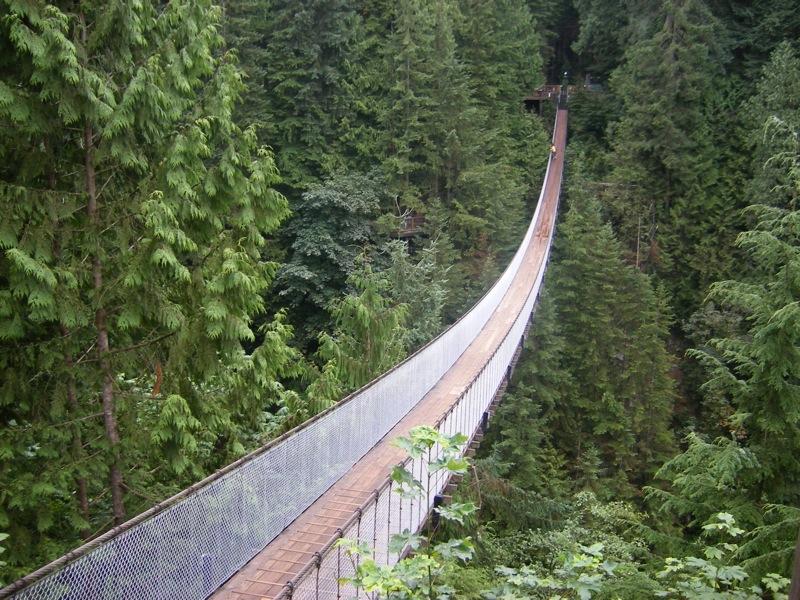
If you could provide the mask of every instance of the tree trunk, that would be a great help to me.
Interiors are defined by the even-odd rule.
[[[71,418],[78,419],[79,407],[75,390],[74,361],[70,352],[65,351],[64,360],[68,375],[67,388],[67,397]],[[77,499],[80,513],[87,522],[89,521],[89,508],[86,478],[76,474],[75,481],[77,488]],[[79,422],[76,420],[72,428],[73,460],[77,462],[83,455],[83,448],[81,431]],[[51,154],[48,177],[49,189],[55,192],[57,182],[54,168],[55,162],[55,156]],[[62,325],[61,330],[62,335],[66,341],[70,333],[68,328]],[[91,535],[91,529],[85,528],[80,533],[84,540]],[[55,255],[60,255],[60,245],[54,241],[54,251]],[[51,145],[45,139],[45,146],[51,149]]]
[[[120,441],[115,411],[115,403],[113,385],[113,377],[110,366],[109,357],[110,348],[109,343],[106,311],[102,303],[103,273],[100,251],[100,241],[96,238],[96,246],[92,262],[92,270],[93,286],[96,305],[95,316],[95,324],[97,335],[97,351],[102,374],[102,390],[101,394],[105,429],[105,434],[111,449],[110,476],[114,523],[119,524],[124,521],[125,513],[123,498],[123,483],[120,465],[119,446]],[[91,125],[87,123],[84,129],[84,139],[87,205],[88,215],[95,234],[99,237],[99,212],[96,188],[96,175],[93,160],[93,130]]]
[[[67,371],[67,398],[70,411],[70,417],[75,420],[72,429],[72,458],[75,463],[79,462],[83,456],[83,448],[81,431],[78,419],[79,407],[75,390],[74,362],[72,354],[65,350],[64,361]],[[89,521],[89,508],[86,478],[76,474],[75,479],[77,490],[77,500],[80,513],[87,522]],[[52,151],[52,145],[46,137],[44,143],[49,155],[48,176],[48,186],[51,191],[56,191],[57,181],[55,169],[56,159]],[[60,256],[61,250],[58,238],[54,236],[53,251],[56,256]],[[69,329],[62,324],[61,329],[62,335],[66,343],[69,336]],[[91,535],[91,529],[85,528],[79,533],[85,539]]]
[[[68,403],[73,420],[77,418],[79,408],[75,388],[75,382],[73,370],[74,366],[73,356],[67,351],[64,359],[68,371],[67,394]],[[89,519],[89,508],[87,488],[87,482],[85,477],[76,474],[75,479],[77,487],[77,499],[81,515],[88,523]],[[73,448],[73,460],[79,461],[83,455],[83,450],[82,437],[79,422],[76,420],[73,426],[73,436],[72,440]],[[85,527],[81,532],[82,538],[87,539],[91,534],[91,530]],[[62,327],[62,333],[66,339],[69,333],[66,327]]]

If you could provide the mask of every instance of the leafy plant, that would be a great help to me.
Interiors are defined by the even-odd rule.
[[[455,597],[453,588],[445,583],[445,575],[457,565],[470,560],[474,553],[474,545],[470,537],[438,541],[434,540],[439,524],[427,527],[424,535],[406,530],[391,537],[389,552],[400,554],[409,552],[410,556],[393,565],[381,565],[371,558],[372,548],[348,539],[340,539],[338,544],[351,559],[355,572],[354,576],[343,581],[378,597],[394,600],[448,600]],[[469,461],[460,455],[467,438],[460,434],[448,437],[428,425],[412,428],[408,437],[399,437],[394,443],[414,458],[420,458],[437,445],[441,450],[441,457],[428,465],[429,474],[444,470],[447,475],[463,474],[469,466]],[[403,497],[424,498],[424,486],[403,464],[394,468],[391,477]],[[434,508],[440,518],[461,524],[479,508],[473,502],[451,504]]]
[[[789,580],[775,573],[769,573],[761,579],[761,585],[749,583],[748,574],[743,567],[735,562],[735,555],[740,546],[732,541],[742,536],[746,532],[737,526],[734,517],[728,513],[718,513],[712,521],[703,526],[704,536],[709,537],[719,532],[725,539],[717,544],[704,547],[703,557],[688,556],[683,558],[666,558],[663,570],[658,573],[658,577],[668,582],[667,587],[657,593],[658,597],[691,600],[697,600],[705,598],[740,600],[757,600],[765,598],[780,600],[787,598],[785,591],[789,584]]]

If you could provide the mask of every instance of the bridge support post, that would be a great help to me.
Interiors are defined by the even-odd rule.
[[[443,505],[444,501],[444,497],[438,494],[434,496],[433,506],[433,510],[431,514],[431,525],[434,530],[438,527],[440,520],[440,516],[436,509]]]

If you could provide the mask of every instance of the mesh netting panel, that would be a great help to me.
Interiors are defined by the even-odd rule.
[[[387,487],[378,497],[375,506],[375,519],[376,527],[374,549],[374,560],[380,565],[385,565],[390,564],[388,553],[388,548],[390,532],[390,494]]]

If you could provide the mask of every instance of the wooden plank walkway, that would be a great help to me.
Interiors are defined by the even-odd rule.
[[[390,443],[397,437],[405,435],[415,426],[435,423],[456,401],[505,337],[525,303],[545,258],[548,240],[555,222],[566,141],[567,111],[559,109],[555,133],[556,154],[544,185],[543,203],[533,235],[519,271],[502,301],[479,335],[448,372],[414,409],[410,412],[346,474],[246,565],[229,579],[211,598],[218,600],[271,600],[279,594],[286,584],[313,559],[313,555],[330,541],[351,516],[386,479],[394,466],[405,458],[405,452]]]

